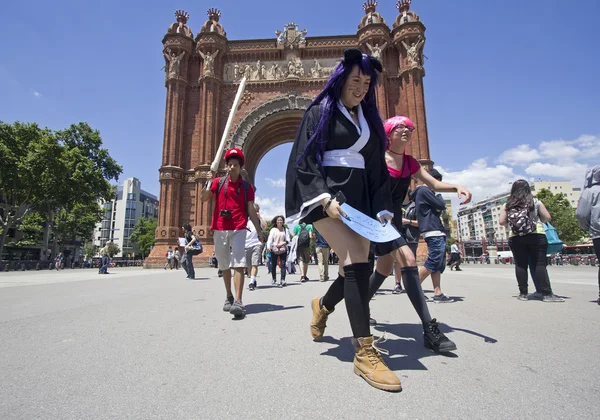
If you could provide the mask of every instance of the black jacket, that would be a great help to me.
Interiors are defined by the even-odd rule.
[[[419,228],[422,234],[431,231],[440,231],[446,233],[440,217],[445,208],[445,204],[444,200],[440,194],[436,194],[424,184],[414,189],[411,193],[411,198],[415,203],[417,219],[419,224]]]

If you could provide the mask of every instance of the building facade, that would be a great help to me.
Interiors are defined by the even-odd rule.
[[[128,178],[117,188],[117,192],[115,198],[109,202],[101,202],[104,211],[102,221],[97,224],[94,235],[94,244],[99,247],[103,246],[110,240],[117,244],[122,251],[116,257],[126,257],[131,258],[137,253],[137,249],[133,245],[130,240],[131,233],[136,222],[143,217],[156,219],[158,215],[159,202],[156,196],[141,189],[141,182],[136,178]]]
[[[210,168],[224,134],[226,147],[241,147],[246,157],[245,167],[252,182],[258,162],[273,147],[293,141],[299,124],[306,109],[321,90],[347,48],[357,48],[380,59],[383,69],[377,91],[377,104],[383,118],[405,114],[415,122],[416,127],[408,151],[426,167],[431,166],[424,99],[423,79],[425,75],[423,50],[425,42],[425,27],[416,13],[410,10],[411,0],[397,0],[398,14],[389,26],[377,10],[377,0],[368,0],[363,4],[364,16],[357,17],[358,29],[354,34],[329,36],[307,36],[307,31],[294,23],[283,24],[276,32],[277,36],[270,39],[229,40],[218,9],[208,9],[208,17],[195,37],[187,23],[190,16],[184,11],[176,10],[176,22],[171,25],[164,36],[162,53],[165,59],[166,108],[162,164],[159,170],[160,190],[160,204],[155,246],[146,262],[145,267],[160,266],[167,247],[177,241],[184,223],[191,223],[205,250],[195,261],[205,263],[213,248],[213,235],[210,224],[214,203],[200,201],[200,193],[206,180],[212,177]],[[224,133],[227,120],[242,79],[247,82],[229,131]],[[218,174],[224,174],[224,163],[221,159]]]
[[[572,207],[576,208],[581,194],[581,188],[574,188],[571,181],[536,181],[531,184],[531,188],[534,196],[543,189],[546,189],[550,191],[554,194],[562,194],[570,203]]]
[[[476,203],[469,207],[459,210],[457,214],[458,235],[461,241],[468,241],[475,240],[480,241],[484,240],[491,244],[500,241],[504,241],[508,240],[508,233],[507,229],[499,224],[499,217],[501,209],[510,193],[504,193]]]

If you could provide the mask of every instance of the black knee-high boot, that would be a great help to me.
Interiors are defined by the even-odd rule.
[[[344,287],[344,297],[349,318],[354,337],[358,338],[370,336],[369,315],[369,277],[371,273],[371,269],[368,263],[356,263],[344,267],[345,278]]]

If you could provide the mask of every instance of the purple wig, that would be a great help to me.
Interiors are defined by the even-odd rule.
[[[361,73],[371,77],[370,85],[367,93],[361,103],[362,110],[368,123],[374,128],[381,140],[383,151],[387,145],[387,137],[384,130],[383,123],[377,108],[375,91],[378,81],[378,71],[381,71],[381,62],[355,49],[346,51],[344,59],[337,65],[326,84],[323,90],[308,107],[305,114],[315,105],[321,105],[321,117],[315,132],[309,140],[304,151],[296,163],[298,163],[306,156],[311,145],[314,147],[317,162],[322,166],[322,160],[329,134],[329,124],[334,111],[337,107],[337,102],[341,98],[342,88],[352,70],[354,65],[358,65]]]

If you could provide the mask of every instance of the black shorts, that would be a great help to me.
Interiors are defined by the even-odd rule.
[[[375,243],[375,255],[380,256],[384,256],[389,254],[403,246],[407,246],[408,245],[406,241],[402,235],[399,238],[389,242],[381,243]]]

